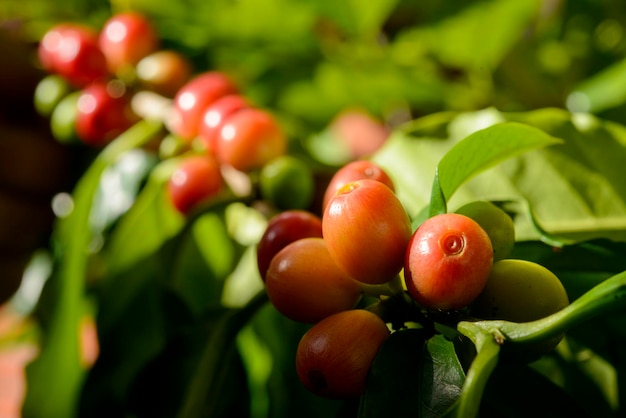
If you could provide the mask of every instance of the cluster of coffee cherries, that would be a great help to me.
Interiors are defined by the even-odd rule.
[[[49,73],[39,84],[35,93],[35,105],[41,114],[50,118],[53,135],[62,143],[78,142],[96,148],[102,148],[143,118],[159,118],[167,129],[158,146],[161,158],[177,157],[177,164],[167,185],[167,192],[174,208],[186,215],[218,197],[240,179],[239,187],[245,189],[262,168],[260,187],[266,199],[275,203],[279,209],[302,207],[309,205],[313,192],[313,173],[301,159],[286,155],[288,140],[276,118],[273,114],[252,104],[228,75],[221,71],[194,72],[192,63],[180,52],[160,48],[161,39],[148,18],[136,12],[127,12],[112,15],[99,31],[77,23],[61,23],[48,30],[40,41],[38,55],[42,68]]]
[[[509,259],[515,242],[514,222],[507,212],[489,201],[473,201],[455,211],[430,217],[413,230],[411,220],[396,194],[393,181],[383,168],[368,159],[349,162],[336,172],[326,189],[321,217],[304,210],[287,210],[273,217],[258,245],[258,267],[270,300],[276,309],[290,319],[311,325],[300,341],[296,356],[296,369],[303,384],[317,395],[333,398],[348,398],[358,396],[364,392],[370,366],[381,345],[391,333],[411,323],[424,325],[441,317],[500,319],[521,322],[542,318],[568,305],[567,294],[558,278],[541,265],[527,261]],[[385,304],[405,304],[403,309],[381,309]]]

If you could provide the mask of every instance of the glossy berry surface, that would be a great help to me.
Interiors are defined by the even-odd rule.
[[[404,254],[412,233],[409,218],[403,206],[391,189],[379,181],[366,179],[349,183],[343,186],[330,201],[323,215],[323,234],[332,256],[341,267],[355,279],[368,284],[382,284],[390,281],[401,271],[404,261]]]
[[[106,65],[106,58],[99,47],[97,33],[89,27],[68,23],[58,25],[50,29],[43,37],[38,48],[38,55],[40,63],[46,71],[60,75],[75,87],[83,87],[95,81],[106,79],[109,75]]]
[[[328,203],[341,187],[353,181],[366,179],[377,180],[388,186],[392,191],[396,191],[392,180],[384,169],[377,164],[369,160],[356,160],[348,163],[339,169],[332,177],[326,189],[323,200],[323,207],[326,207]]]
[[[282,155],[270,161],[261,168],[259,183],[262,197],[274,204],[277,208],[282,210],[295,209],[307,209],[312,202],[314,195],[315,182],[313,172],[309,166],[302,160],[296,157],[289,155]]]
[[[228,117],[243,109],[252,107],[248,100],[244,96],[236,94],[222,96],[204,110],[200,125],[199,132],[199,136],[209,152],[216,153],[217,139],[221,129]]]
[[[147,55],[138,62],[135,69],[137,79],[143,87],[167,97],[174,97],[177,92],[189,81],[192,75],[193,67],[191,62],[186,56],[175,50],[160,50]]]
[[[93,83],[82,90],[77,102],[76,131],[80,139],[85,143],[92,146],[100,147],[105,145],[138,121],[138,117],[131,108],[130,97],[127,93],[124,86],[118,83]]]
[[[203,115],[207,107],[223,96],[237,93],[237,88],[233,82],[225,74],[215,71],[209,71],[197,75],[186,83],[177,93],[174,98],[172,118],[170,122],[170,129],[177,135],[185,139],[190,141],[198,134]]]
[[[448,213],[434,216],[423,222],[414,233],[407,249],[404,270],[404,274],[407,288],[412,298],[425,308],[445,311],[464,308],[478,296],[486,284],[493,262],[493,252],[490,239],[485,231],[472,219],[463,215]]]
[[[566,307],[569,303],[568,296],[562,283],[554,273],[542,265],[527,260],[505,259],[494,263],[486,285],[481,293],[472,305],[472,311],[474,315],[482,319],[501,319],[516,322],[528,322],[546,317]]]
[[[339,313],[328,317],[316,324],[303,335],[298,346],[296,356],[296,368],[300,381],[312,392],[322,397],[341,399],[357,397],[364,393],[369,369],[382,343],[386,340],[390,333],[385,323],[376,315],[366,310],[357,309]]]
[[[275,117],[265,110],[253,108],[247,108],[239,111],[229,117],[221,127],[216,143],[215,155],[221,163],[227,164],[240,171],[248,172],[258,169],[273,159],[287,152],[287,138]]]
[[[283,248],[287,245],[302,238],[313,237],[322,238],[322,222],[320,218],[312,213],[302,210],[287,210],[276,215],[269,220],[267,227],[257,246],[257,261],[259,272],[264,281],[269,265],[274,256]]]
[[[273,257],[268,268],[265,279],[266,290],[270,301],[275,308],[285,316],[295,321],[306,323],[315,323],[334,313],[354,308],[361,297],[361,287],[359,283],[349,277],[334,261],[330,256],[325,241],[321,238],[303,238],[288,244]]]
[[[477,222],[488,234],[492,243],[494,254],[494,262],[508,257],[511,253],[515,244],[515,226],[512,218],[503,210],[491,202],[485,201],[475,201],[464,205],[455,211],[457,213],[462,214],[471,218]]]
[[[193,155],[195,156],[185,157],[174,171],[167,185],[167,191],[170,199],[174,207],[181,213],[186,215],[203,203],[216,196],[221,190],[223,186],[223,181],[219,166],[213,158],[203,155]]]
[[[105,22],[99,34],[98,44],[106,59],[109,70],[113,73],[117,73],[133,67],[143,58],[158,49],[160,42],[158,35],[149,20],[144,16],[135,12],[118,13]]]

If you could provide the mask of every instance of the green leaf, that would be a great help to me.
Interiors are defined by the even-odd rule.
[[[177,163],[176,159],[170,159],[154,167],[146,183],[140,192],[131,208],[124,215],[108,237],[103,251],[103,255],[108,269],[107,273],[112,275],[131,267],[137,262],[147,257],[156,251],[169,239],[176,235],[183,227],[185,223],[185,218],[176,212],[168,200],[165,191],[165,184]],[[141,235],[141,239],[134,239]]]
[[[623,76],[626,71],[626,59],[614,63],[598,73],[589,78],[584,80],[574,88],[567,98],[567,104],[569,109],[574,112],[591,112],[595,113],[621,105],[626,102],[626,81]]]
[[[420,392],[421,417],[440,417],[457,399],[461,392],[461,388],[465,379],[465,373],[457,357],[454,344],[442,335],[437,335],[428,340],[425,356],[422,367],[422,386]]]
[[[28,389],[24,406],[24,416],[33,418],[40,417],[65,418],[74,416],[79,389],[84,375],[84,369],[80,362],[79,343],[79,327],[86,299],[84,294],[87,265],[87,252],[92,236],[89,226],[89,220],[92,204],[102,172],[109,166],[114,163],[121,154],[150,140],[160,131],[161,125],[154,122],[142,121],[131,128],[107,146],[99,155],[78,183],[74,192],[74,210],[68,217],[61,220],[56,229],[56,236],[61,253],[57,274],[51,279],[56,291],[48,327],[45,331],[40,354],[27,368]]]
[[[489,70],[495,68],[507,53],[521,38],[539,9],[541,2],[534,0],[523,1],[509,0],[497,0],[486,2],[471,2],[446,19],[431,21],[429,25],[422,25],[418,26],[408,33],[402,41],[407,43],[409,38],[413,45],[428,49],[440,60],[447,65],[459,68]]]
[[[449,199],[459,186],[477,174],[503,161],[531,150],[559,143],[559,141],[540,130],[531,126],[513,122],[503,122],[478,131],[470,135],[450,149],[438,164],[438,183],[445,198]]]
[[[229,374],[227,361],[236,350],[236,339],[238,334],[257,312],[267,301],[267,296],[263,290],[244,307],[239,309],[233,309],[221,318],[206,343],[195,373],[189,384],[187,393],[182,406],[177,416],[180,418],[204,416],[216,416],[222,405],[222,387]]]

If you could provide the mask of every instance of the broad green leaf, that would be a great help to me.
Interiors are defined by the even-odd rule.
[[[449,188],[444,190],[447,205],[452,211],[463,204],[476,199],[517,201],[516,232],[519,240],[536,240],[539,236],[531,221],[526,205],[530,206],[535,221],[557,241],[575,242],[597,238],[626,239],[626,193],[621,168],[626,165],[625,135],[623,126],[587,115],[575,115],[559,109],[542,109],[530,112],[500,113],[492,109],[478,112],[460,113],[454,118],[449,114],[433,115],[412,122],[408,128],[415,126],[415,135],[410,137],[400,131],[395,132],[385,146],[372,158],[389,172],[396,185],[397,195],[414,218],[432,200],[435,171],[439,170],[439,182]],[[518,135],[523,135],[524,130],[540,133],[529,137],[541,141],[541,136],[559,138],[562,142],[555,145],[523,152],[483,171],[474,172],[472,177],[459,186],[465,176],[475,169],[481,169],[480,164],[463,164],[463,155],[459,155],[459,167],[444,171],[438,164],[451,149],[467,139],[510,127]],[[475,143],[479,157],[496,161],[505,155],[498,156],[495,148],[483,150]]]
[[[428,340],[422,366],[422,386],[420,392],[421,417],[439,417],[456,401],[460,394],[465,377],[465,373],[460,363],[453,343],[441,335],[436,335]]]
[[[453,146],[440,161],[437,168],[438,178],[438,183],[445,198],[449,199],[458,187],[477,174],[505,160],[534,149],[556,144],[560,141],[531,126],[513,122],[503,122],[475,132]]]
[[[154,264],[139,265],[112,281],[117,287],[102,293],[97,326],[98,330],[99,354],[97,361],[90,370],[82,386],[80,407],[81,416],[94,416],[100,414],[111,416],[123,415],[131,387],[144,367],[164,349],[166,342],[166,314],[163,303],[159,266]]]
[[[613,64],[589,78],[584,80],[572,90],[567,99],[567,104],[569,109],[574,112],[591,112],[595,113],[624,104],[626,101],[626,81],[623,76],[626,71],[626,58]]]
[[[89,218],[92,205],[102,172],[117,160],[119,156],[128,150],[141,145],[153,138],[161,130],[161,125],[153,122],[142,121],[131,128],[111,143],[101,152],[77,185],[74,194],[74,210],[68,217],[60,220],[56,230],[56,238],[60,247],[59,272],[50,279],[56,292],[49,324],[45,332],[40,355],[27,368],[28,389],[24,406],[24,417],[70,417],[74,416],[80,385],[83,379],[84,369],[80,362],[78,332],[85,301],[85,283],[87,268],[87,252],[91,237]]]
[[[265,292],[261,292],[244,307],[239,309],[233,309],[223,317],[215,327],[204,348],[194,376],[190,381],[189,388],[180,410],[177,416],[180,418],[204,416],[219,416],[223,395],[221,389],[230,372],[227,361],[236,350],[236,337],[256,312],[268,301]]]
[[[107,239],[106,245],[103,252],[108,269],[107,274],[114,274],[132,266],[133,264],[155,252],[168,240],[182,229],[186,219],[176,212],[168,200],[165,191],[165,184],[176,164],[176,160],[169,160],[156,166],[152,171],[146,183],[137,197],[133,205],[121,219]],[[140,235],[141,239],[134,239]]]
[[[495,0],[487,2],[475,2],[460,10],[446,19],[436,21],[430,25],[418,26],[406,35],[402,42],[411,42],[418,48],[425,48],[433,53],[444,63],[457,68],[490,70],[496,67],[504,56],[522,37],[533,17],[538,13],[541,2],[534,0],[520,2],[515,0]]]

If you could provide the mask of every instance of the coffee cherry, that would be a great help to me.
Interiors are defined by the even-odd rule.
[[[271,160],[285,153],[287,149],[287,140],[285,135],[274,116],[266,111],[254,108],[247,108],[239,111],[227,118],[220,130],[218,137],[215,142],[215,154],[220,163],[227,164],[240,171],[247,172],[259,169]]]
[[[265,285],[269,299],[273,306],[286,317],[298,322],[309,323],[315,323],[334,313],[354,308],[361,297],[361,285],[346,274],[334,261],[330,256],[325,241],[321,238],[303,238],[290,243],[277,253],[272,259],[266,274]]]
[[[494,263],[486,285],[481,293],[472,304],[472,313],[477,317],[483,319],[501,319],[514,322],[528,322],[546,317],[566,307],[569,303],[568,296],[564,287],[556,275],[544,266],[527,260],[505,259]]]
[[[198,134],[203,115],[207,107],[223,96],[237,93],[237,89],[233,82],[223,73],[215,71],[208,71],[196,76],[186,83],[177,93],[174,98],[172,117],[170,123],[170,128],[172,132],[184,139],[190,141]]]
[[[192,74],[193,67],[189,59],[184,55],[174,50],[160,50],[147,55],[138,62],[135,69],[137,79],[142,86],[157,93],[167,97],[174,97],[177,92],[188,82]]]
[[[55,26],[44,35],[39,45],[38,54],[41,65],[48,72],[59,74],[75,87],[83,87],[95,81],[106,79],[109,74],[106,67],[106,59],[99,47],[97,33],[90,28],[82,25],[65,23]]]
[[[218,195],[224,185],[219,166],[215,160],[211,157],[206,155],[195,155],[183,158],[179,165],[172,174],[167,186],[167,191],[170,199],[174,207],[181,213],[186,215],[203,203]]]
[[[371,155],[383,146],[390,133],[383,123],[364,110],[358,109],[347,109],[337,115],[330,125],[330,131],[336,139],[346,146],[351,157],[355,159],[363,158]]]
[[[569,300],[566,290],[556,275],[544,266],[527,260],[505,259],[494,263],[486,285],[481,293],[473,302],[471,306],[471,314],[480,319],[492,320],[499,319],[514,322],[528,322],[544,318],[568,306]],[[563,333],[544,340],[518,346],[506,346],[502,353],[504,359],[508,361],[527,362],[535,360],[542,355],[552,351],[563,338]]]
[[[295,209],[307,209],[312,202],[314,195],[315,182],[313,173],[310,167],[302,160],[290,155],[282,155],[268,162],[261,170],[259,178],[260,191],[263,198],[273,203],[277,208],[282,210]]]
[[[60,101],[72,91],[72,88],[64,78],[55,74],[49,74],[40,80],[35,89],[34,94],[34,101],[35,109],[40,116],[49,117]]]
[[[107,83],[94,83],[83,89],[77,101],[78,110],[76,118],[76,131],[80,139],[89,146],[100,147],[105,145],[139,120],[138,116],[134,113],[131,107],[131,99],[126,90],[124,85],[119,82],[111,82]]]
[[[147,18],[139,13],[133,12],[126,12],[117,14],[108,19],[103,26],[99,36],[98,43],[101,50],[106,58],[108,68],[111,73],[120,75],[131,69],[144,57],[158,49],[160,42],[158,35]]]
[[[301,339],[298,346],[296,356],[296,368],[299,378],[306,388],[317,395],[329,398],[344,399],[360,396],[364,393],[368,374],[372,363],[380,347],[391,333],[384,322],[372,312],[360,309],[356,309],[335,314],[324,319],[308,330]]]
[[[339,169],[332,177],[326,189],[323,200],[324,209],[328,203],[341,187],[353,181],[365,179],[377,180],[388,186],[392,191],[396,191],[392,180],[383,168],[369,160],[356,160],[348,163]]]
[[[343,186],[330,201],[323,215],[323,235],[333,259],[351,276],[357,280],[369,284],[381,284],[391,281],[402,269],[407,245],[411,237],[411,229],[410,220],[403,206],[391,189],[379,181],[365,179],[352,182]]]
[[[263,280],[265,280],[266,273],[272,259],[279,251],[289,244],[300,239],[310,237],[322,237],[322,222],[319,217],[309,212],[302,210],[287,210],[276,215],[269,221],[265,231],[258,244],[257,249],[257,262],[259,271]]]
[[[227,118],[239,111],[246,108],[250,108],[251,106],[247,99],[243,96],[236,94],[224,96],[218,99],[213,103],[207,107],[203,114],[198,134],[209,152],[216,153],[217,141],[219,133]]]
[[[464,205],[455,212],[469,217],[476,221],[487,233],[492,243],[494,254],[494,262],[508,257],[511,253],[515,243],[515,226],[511,217],[505,212],[493,203],[486,201],[475,201]]]
[[[78,112],[78,101],[81,95],[81,91],[73,91],[61,99],[59,103],[55,107],[50,116],[50,124],[52,136],[60,143],[68,144],[79,143],[80,141],[76,129],[76,123]]]
[[[493,259],[493,249],[487,233],[472,219],[463,215],[449,213],[434,216],[423,222],[414,233],[407,249],[404,270],[404,274],[407,288],[412,298],[425,308],[445,311],[464,308],[472,302],[482,291],[489,276]]]

